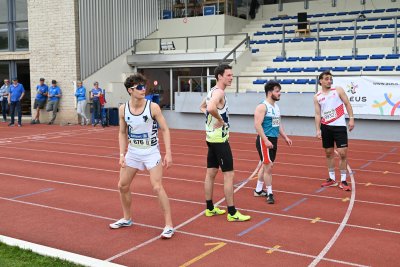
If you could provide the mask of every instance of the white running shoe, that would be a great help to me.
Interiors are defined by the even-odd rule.
[[[164,239],[169,239],[173,236],[174,232],[174,229],[173,228],[169,226],[165,226],[165,227],[161,235],[161,238]]]
[[[117,229],[123,227],[128,227],[133,225],[133,223],[131,219],[127,220],[123,218],[121,219],[116,222],[109,225],[110,228],[113,229]]]

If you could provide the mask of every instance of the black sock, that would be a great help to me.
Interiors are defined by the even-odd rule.
[[[232,216],[236,213],[236,209],[235,206],[228,206],[228,213]]]
[[[211,200],[206,200],[207,209],[211,211],[212,210],[214,209],[213,201]]]

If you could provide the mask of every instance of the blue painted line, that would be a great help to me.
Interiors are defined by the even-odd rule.
[[[287,211],[300,204],[306,200],[308,199],[306,198],[304,198],[300,200],[287,207],[284,209],[283,210],[283,211]]]
[[[397,148],[391,148],[393,149],[389,152],[392,153],[393,153],[397,151],[399,149]]]
[[[34,195],[50,191],[55,190],[52,188],[47,188],[31,193],[22,195],[16,196],[12,198],[9,199],[16,199],[20,198]]]
[[[368,166],[372,163],[372,161],[368,161],[368,162],[361,166],[360,169],[362,169]]]
[[[238,187],[239,186],[245,182],[246,182],[247,179],[244,180],[239,182],[235,184],[234,183],[234,187]]]
[[[315,193],[319,193],[325,190],[326,190],[327,187],[321,187],[321,188],[315,191]]]
[[[243,236],[243,235],[248,233],[249,232],[262,225],[270,220],[270,218],[268,218],[264,219],[264,220],[260,222],[245,230],[238,234],[238,236]]]
[[[380,160],[384,158],[386,156],[387,156],[388,153],[385,153],[383,154],[376,159],[376,160]]]

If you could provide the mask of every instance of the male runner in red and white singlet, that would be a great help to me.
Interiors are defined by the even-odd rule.
[[[332,74],[328,71],[324,71],[319,76],[319,82],[321,86],[321,90],[314,96],[316,134],[317,138],[322,139],[322,145],[325,150],[329,175],[329,179],[321,185],[322,187],[331,186],[337,186],[338,184],[335,177],[334,147],[334,143],[336,143],[337,151],[340,157],[339,164],[339,168],[341,176],[341,181],[338,187],[346,191],[352,191],[346,181],[347,173],[347,155],[348,141],[344,107],[347,111],[349,116],[348,130],[351,131],[354,127],[354,117],[352,107],[346,94],[342,87],[331,88],[332,82]]]

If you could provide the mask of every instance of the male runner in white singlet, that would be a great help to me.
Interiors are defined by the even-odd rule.
[[[146,87],[145,89],[146,79],[142,74],[136,74],[127,78],[124,84],[130,96],[130,100],[119,107],[119,122],[120,126],[119,135],[119,140],[120,158],[119,163],[121,167],[120,172],[119,186],[120,196],[124,218],[121,219],[114,223],[110,224],[110,228],[115,229],[123,227],[132,226],[131,197],[130,185],[133,179],[139,170],[147,169],[150,174],[150,180],[154,191],[158,196],[159,201],[164,214],[165,222],[165,227],[160,237],[166,239],[171,238],[174,232],[171,216],[171,211],[168,198],[162,184],[162,166],[170,167],[172,164],[172,159],[170,145],[170,133],[167,125],[160,108],[157,104],[145,99]],[[166,154],[162,162],[158,142],[158,126],[160,127],[165,145]]]
[[[253,194],[255,196],[267,196],[267,204],[274,204],[275,202],[272,189],[272,168],[277,154],[278,140],[279,134],[283,137],[286,143],[290,146],[292,145],[292,141],[285,133],[281,120],[280,110],[278,105],[276,102],[280,100],[281,90],[281,85],[277,82],[272,80],[272,81],[267,82],[264,88],[266,97],[264,101],[257,106],[254,115],[254,125],[258,135],[256,139],[256,147],[260,157],[260,159],[263,164],[259,171],[257,184]],[[265,181],[266,187],[266,192],[262,188]]]
[[[330,186],[337,186],[338,184],[335,177],[334,146],[335,142],[340,159],[339,162],[339,167],[341,178],[339,185],[340,188],[346,191],[351,191],[351,187],[346,183],[347,171],[347,155],[348,141],[344,106],[346,109],[349,116],[348,130],[351,131],[354,127],[354,117],[352,107],[346,94],[342,87],[331,88],[332,82],[332,75],[328,70],[319,74],[319,82],[321,86],[321,90],[314,97],[316,137],[322,140],[322,144],[326,155],[329,177],[321,186],[323,187]]]

